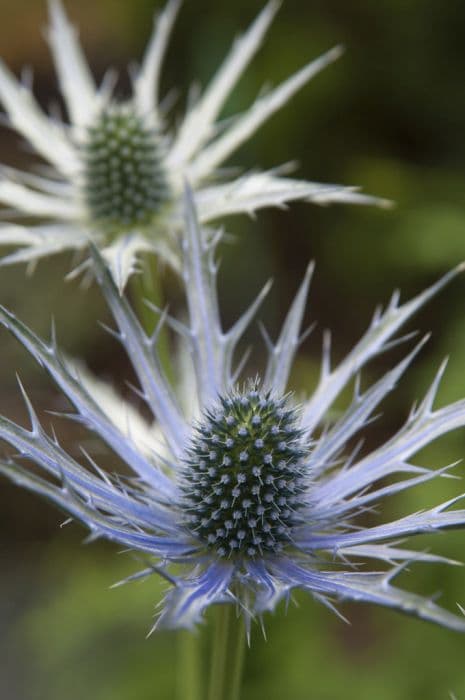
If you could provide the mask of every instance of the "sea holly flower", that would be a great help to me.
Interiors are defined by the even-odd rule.
[[[183,239],[183,274],[188,311],[187,321],[162,315],[160,324],[169,323],[191,360],[196,386],[185,409],[166,379],[156,349],[158,332],[148,338],[125,297],[121,295],[97,247],[91,249],[95,274],[116,322],[115,335],[127,351],[140,385],[138,390],[153,414],[158,433],[139,425],[134,438],[130,423],[132,408],[125,422],[103,390],[61,356],[54,335],[50,344],[43,341],[4,308],[0,320],[44,367],[75,409],[71,415],[102,440],[132,471],[134,479],[104,472],[90,457],[79,460],[65,451],[55,436],[46,433],[25,393],[31,424],[27,429],[6,418],[0,418],[0,438],[14,448],[14,456],[0,464],[1,472],[18,484],[52,501],[89,529],[93,538],[103,537],[146,555],[149,564],[136,578],[159,572],[172,586],[164,600],[157,624],[189,628],[200,621],[206,608],[213,604],[236,605],[249,621],[272,609],[295,588],[302,588],[330,607],[339,599],[383,605],[464,632],[465,618],[441,608],[431,599],[398,588],[392,581],[408,562],[446,562],[439,556],[407,549],[398,542],[410,536],[465,526],[465,510],[456,506],[463,495],[425,510],[367,526],[360,516],[368,508],[397,493],[448,474],[448,468],[428,469],[415,464],[414,455],[436,438],[465,425],[465,400],[436,409],[434,404],[443,366],[424,398],[411,413],[405,424],[386,442],[360,456],[347,446],[361,435],[381,402],[392,391],[423,345],[423,340],[373,385],[362,392],[358,384],[351,404],[341,416],[322,430],[334,400],[372,358],[392,347],[397,331],[411,316],[463,269],[461,265],[413,299],[401,305],[396,294],[384,312],[377,313],[367,331],[344,360],[332,369],[326,343],[319,385],[309,398],[299,401],[285,389],[301,334],[301,324],[312,271],[310,266],[290,308],[276,343],[268,339],[268,363],[262,376],[248,380],[240,377],[242,363],[236,364],[235,349],[266,294],[267,286],[228,332],[222,329],[216,290],[215,240],[206,236],[197,219],[191,196],[186,201],[186,230]],[[21,464],[21,456],[37,465],[39,472]]]
[[[190,105],[179,126],[169,129],[158,92],[162,61],[181,0],[170,0],[157,20],[129,99],[120,102],[114,95],[110,73],[97,88],[73,29],[58,0],[50,0],[49,42],[69,120],[68,124],[42,112],[28,84],[19,82],[5,66],[0,63],[0,98],[10,126],[25,138],[39,156],[51,167],[45,172],[34,174],[3,167],[0,183],[0,202],[14,214],[38,220],[35,226],[6,223],[0,227],[0,243],[20,248],[2,259],[3,264],[27,262],[65,250],[86,248],[90,238],[103,250],[119,288],[123,289],[139,252],[152,250],[176,267],[181,259],[174,232],[182,226],[182,190],[185,177],[192,184],[201,224],[234,214],[251,213],[266,206],[282,206],[296,199],[321,204],[336,202],[387,205],[386,201],[358,193],[356,188],[302,181],[285,176],[281,170],[247,173],[231,179],[219,177],[218,168],[303,86],[341,54],[338,47],[315,59],[275,88],[261,95],[245,112],[223,124],[218,121],[223,105],[258,49],[280,3],[270,0],[246,33],[236,40],[225,60],[197,101]]]

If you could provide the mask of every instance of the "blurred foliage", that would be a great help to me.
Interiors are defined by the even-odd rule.
[[[263,316],[273,334],[311,257],[318,262],[307,321],[316,318],[334,331],[334,360],[347,351],[367,325],[376,303],[387,300],[395,286],[411,295],[465,257],[465,87],[465,4],[457,2],[334,0],[286,0],[264,46],[227,105],[225,116],[245,107],[267,81],[275,83],[333,44],[345,43],[347,54],[299,94],[233,161],[251,168],[298,160],[297,175],[310,179],[363,185],[365,191],[395,199],[398,206],[390,212],[341,207],[328,209],[296,205],[287,212],[262,212],[254,222],[244,219],[227,222],[234,239],[223,247],[221,290],[223,315],[227,324],[270,275],[276,282]],[[107,591],[110,585],[137,568],[128,556],[118,557],[111,546],[80,547],[75,528],[57,529],[57,515],[43,504],[7,484],[0,485],[0,618],[1,695],[12,700],[79,700],[89,694],[95,700],[174,698],[176,679],[176,634],[158,633],[144,639],[164,585],[155,579]],[[351,627],[299,594],[299,606],[267,618],[267,643],[256,628],[247,664],[244,700],[303,700],[364,699],[393,700],[465,698],[464,639],[452,633],[368,607],[344,606]],[[126,378],[128,369],[111,341],[95,324],[107,318],[97,290],[81,291],[76,284],[61,281],[73,262],[67,257],[41,263],[31,278],[21,269],[1,269],[0,301],[45,335],[54,315],[60,339],[69,352],[82,355],[98,374]],[[367,445],[383,440],[405,417],[413,400],[424,392],[444,354],[452,356],[440,394],[441,402],[465,396],[465,280],[458,280],[421,314],[416,327],[434,332],[431,341],[367,435]],[[169,51],[162,85],[167,92],[175,85],[182,91],[172,118],[182,113],[189,84],[195,80],[205,85],[235,35],[250,22],[263,3],[243,0],[221,5],[210,0],[196,0],[183,8]],[[154,2],[83,1],[67,3],[98,77],[110,64],[122,69],[118,90],[123,94],[129,83],[125,67],[130,58],[140,56],[150,33]],[[36,90],[44,106],[56,99],[55,82],[41,29],[46,21],[45,3],[35,0],[0,0],[0,44],[3,57],[18,72],[25,63],[34,67]],[[14,341],[2,334],[0,411],[20,420],[24,413],[15,388],[14,370],[19,369],[37,406],[55,409],[58,403],[52,387]],[[464,602],[464,570],[419,565],[402,577],[406,585],[426,592],[443,591],[445,603]],[[443,479],[416,492],[401,494],[386,505],[384,516],[407,513],[457,493],[461,484]],[[305,343],[291,383],[297,392],[307,392],[317,380],[321,327]],[[458,432],[421,454],[423,464],[441,466],[464,456],[465,436]],[[5,129],[0,136],[1,161],[25,165],[30,159]],[[435,537],[436,551],[463,560],[463,535]],[[382,357],[364,381],[379,375],[392,359]],[[166,279],[170,295],[180,296],[174,279]],[[432,545],[419,538],[418,548]]]

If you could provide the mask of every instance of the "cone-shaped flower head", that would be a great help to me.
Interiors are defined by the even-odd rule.
[[[324,351],[321,379],[313,395],[299,403],[285,389],[301,335],[301,325],[312,270],[310,266],[292,304],[276,344],[268,340],[268,364],[262,376],[249,380],[240,377],[242,364],[236,365],[235,349],[265,296],[267,287],[227,333],[221,328],[216,285],[215,249],[217,242],[200,229],[191,195],[186,203],[186,231],[183,237],[183,274],[188,310],[187,322],[163,315],[159,323],[166,323],[178,334],[187,381],[181,394],[171,389],[157,355],[157,333],[147,337],[125,297],[121,296],[102,256],[95,247],[91,248],[96,276],[116,322],[115,335],[125,347],[139,381],[140,392],[154,416],[154,425],[147,425],[106,386],[61,357],[54,338],[47,345],[6,310],[1,310],[0,320],[47,370],[75,409],[75,417],[106,443],[134,474],[134,480],[104,472],[89,458],[88,466],[66,452],[54,437],[46,434],[25,394],[32,426],[28,429],[0,417],[0,439],[14,447],[14,457],[0,465],[1,472],[18,484],[48,498],[89,528],[92,536],[108,538],[153,560],[136,578],[157,572],[171,583],[157,623],[186,628],[198,622],[210,604],[236,604],[249,621],[271,609],[294,588],[303,588],[331,608],[334,600],[347,599],[386,606],[465,632],[465,619],[442,608],[429,599],[393,586],[393,578],[406,562],[447,562],[439,556],[401,548],[398,541],[418,534],[465,526],[465,510],[457,505],[462,496],[420,512],[366,526],[361,515],[368,508],[394,494],[447,474],[447,469],[427,469],[415,464],[414,455],[439,436],[465,425],[465,400],[436,409],[433,405],[443,367],[422,402],[411,413],[406,423],[386,442],[360,456],[347,448],[363,431],[384,398],[389,394],[423,345],[423,340],[402,360],[363,393],[357,387],[352,403],[337,420],[321,430],[338,395],[371,359],[392,347],[397,330],[424,304],[461,270],[456,268],[423,293],[400,306],[397,294],[384,312],[377,314],[367,332],[338,366],[331,368],[327,341]],[[22,465],[18,455],[37,463],[40,473]]]
[[[69,120],[66,124],[46,115],[36,102],[29,87],[18,82],[6,67],[0,63],[0,99],[10,124],[51,167],[47,175],[22,172],[4,167],[0,182],[0,202],[15,213],[39,220],[33,228],[13,223],[3,225],[0,230],[0,243],[21,247],[3,259],[3,264],[31,260],[67,249],[85,249],[90,238],[102,249],[121,291],[133,269],[137,253],[146,250],[156,251],[177,268],[180,257],[174,233],[182,224],[181,202],[184,177],[192,184],[201,222],[205,223],[231,214],[250,213],[265,206],[281,206],[293,200],[311,201],[321,204],[340,202],[384,205],[386,201],[360,194],[353,188],[301,181],[283,176],[284,171],[256,172],[214,182],[218,168],[303,86],[341,54],[338,47],[305,66],[273,90],[260,96],[245,112],[221,126],[218,122],[224,103],[260,46],[278,7],[274,0],[267,4],[250,28],[233,45],[226,59],[202,95],[190,106],[178,127],[169,131],[159,97],[160,71],[169,36],[180,4],[179,0],[170,0],[156,22],[141,66],[133,81],[133,95],[123,103],[114,98],[110,76],[97,89],[76,36],[58,0],[50,0],[50,25],[48,36]]]
[[[95,122],[88,130],[88,137],[83,147],[83,198],[88,211],[89,219],[102,229],[116,236],[121,231],[135,227],[150,226],[156,216],[170,200],[171,194],[167,176],[165,172],[161,147],[157,133],[154,129],[149,128],[135,112],[130,104],[119,105],[113,104],[102,110]]]
[[[191,443],[185,468],[183,488],[188,527],[220,557],[243,556],[253,557],[279,551],[291,542],[293,528],[299,523],[299,510],[305,506],[304,494],[309,485],[305,469],[306,448],[299,428],[295,409],[287,406],[285,398],[274,399],[269,395],[261,395],[257,388],[253,387],[247,391],[223,397],[215,408],[206,412]]]

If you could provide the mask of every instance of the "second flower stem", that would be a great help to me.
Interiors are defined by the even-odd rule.
[[[232,604],[219,605],[215,612],[213,643],[211,659],[209,692],[208,700],[240,700],[240,695],[242,676],[245,641],[245,630],[242,616],[237,616],[235,608]]]
[[[201,639],[199,635],[189,631],[182,630],[178,635],[178,660],[176,682],[176,696],[177,700],[202,700],[204,697],[202,690],[203,685],[201,676],[202,662],[202,648]]]

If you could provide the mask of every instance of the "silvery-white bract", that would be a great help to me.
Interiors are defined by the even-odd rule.
[[[397,588],[392,580],[410,562],[448,562],[443,557],[404,548],[398,542],[410,536],[465,526],[465,510],[456,506],[462,496],[395,520],[365,526],[363,516],[368,508],[401,491],[449,474],[449,468],[425,469],[411,460],[417,452],[440,436],[465,424],[465,400],[435,409],[434,401],[443,369],[439,371],[424,399],[414,408],[405,424],[389,440],[362,456],[347,447],[362,432],[380,403],[394,388],[422,346],[424,340],[372,386],[362,392],[357,381],[352,403],[334,423],[327,420],[336,398],[370,360],[393,346],[395,333],[423,305],[463,269],[461,265],[413,299],[401,305],[396,294],[384,311],[379,311],[354,349],[336,366],[331,368],[329,346],[325,343],[320,381],[312,396],[298,403],[286,391],[290,369],[301,338],[301,324],[312,271],[310,266],[290,308],[276,343],[267,338],[268,360],[263,375],[249,380],[242,378],[242,363],[237,364],[236,347],[266,294],[267,286],[228,332],[222,329],[216,287],[215,239],[206,236],[197,219],[192,195],[186,194],[186,228],[183,238],[183,275],[188,313],[186,321],[161,314],[160,325],[167,324],[179,337],[183,361],[192,364],[182,375],[194,381],[179,395],[170,387],[157,353],[158,330],[148,338],[125,297],[121,295],[100,252],[91,246],[94,272],[116,322],[115,338],[124,346],[139,382],[138,390],[154,416],[153,427],[133,417],[134,410],[115,401],[108,386],[96,383],[60,354],[54,337],[46,344],[5,309],[1,311],[0,320],[48,372],[75,409],[71,415],[99,438],[128,466],[133,478],[105,472],[85,452],[81,462],[63,450],[55,436],[46,434],[26,396],[31,425],[26,429],[5,418],[0,418],[0,438],[14,448],[14,456],[0,464],[1,472],[18,484],[52,501],[89,529],[92,538],[106,538],[146,555],[149,566],[135,577],[159,573],[172,585],[162,604],[158,623],[173,627],[190,627],[199,622],[205,609],[211,604],[234,604],[249,623],[300,587],[333,609],[335,599],[376,603],[464,632],[465,618],[441,608],[431,599]],[[37,464],[38,472],[20,463],[22,457]]]
[[[229,215],[253,212],[262,207],[282,206],[295,199],[323,204],[335,202],[386,205],[386,201],[358,193],[356,188],[302,181],[285,176],[285,168],[244,174],[230,179],[221,176],[217,169],[304,85],[341,54],[339,46],[311,62],[275,88],[261,95],[246,111],[223,123],[218,120],[225,102],[259,47],[280,3],[270,1],[245,34],[234,42],[225,60],[205,90],[187,110],[179,125],[168,130],[159,92],[160,69],[172,28],[181,0],[170,0],[157,20],[140,68],[134,76],[132,97],[122,103],[113,96],[114,80],[110,72],[97,88],[81,49],[74,28],[70,25],[59,0],[50,0],[49,42],[70,123],[44,113],[35,100],[29,84],[20,81],[0,62],[0,97],[9,125],[25,138],[39,156],[51,166],[45,171],[32,174],[3,166],[0,181],[0,202],[14,214],[37,219],[39,223],[31,228],[14,222],[0,226],[0,243],[20,248],[2,259],[2,264],[30,261],[68,249],[78,250],[86,247],[90,237],[103,251],[119,289],[123,290],[140,251],[152,250],[177,267],[180,257],[173,233],[182,225],[181,204],[184,177],[194,189],[201,224]]]

